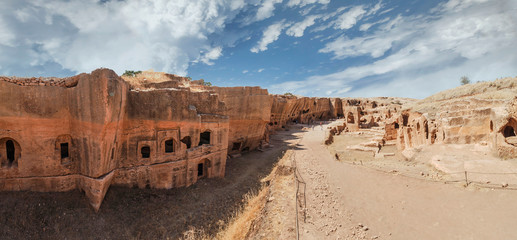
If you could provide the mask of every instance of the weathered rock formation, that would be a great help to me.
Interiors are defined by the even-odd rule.
[[[404,109],[393,124],[397,124],[397,145],[399,149],[411,151],[415,147],[434,144],[475,144],[488,145],[494,154],[502,158],[517,158],[517,145],[515,140],[517,124],[517,109],[516,105],[517,87],[517,78],[507,78],[491,82],[484,82],[466,85],[439,93],[408,106]]]
[[[223,113],[229,117],[229,125],[228,150],[231,154],[233,152],[248,151],[260,147],[269,141],[269,132],[267,128],[267,124],[270,120],[270,113],[271,99],[266,89],[262,89],[258,87],[211,87],[210,89],[217,93],[220,100],[224,102],[227,110]]]
[[[397,114],[403,106],[413,101],[414,99],[386,97],[380,97],[376,98],[343,98],[342,100],[343,112],[346,124],[347,131],[356,131],[360,129],[376,127],[385,127],[390,128],[389,124]]]
[[[1,77],[0,85],[0,190],[15,191],[25,190],[36,191],[67,191],[78,188],[84,191],[94,209],[98,210],[109,186],[113,184],[130,187],[172,188],[191,185],[203,177],[224,177],[227,154],[251,150],[264,146],[268,142],[271,126],[284,126],[289,122],[307,123],[316,120],[327,119],[341,113],[340,99],[288,97],[269,95],[267,90],[256,87],[236,87],[226,88],[207,86],[202,80],[192,81],[188,78],[158,72],[144,72],[135,76],[117,76],[112,70],[100,69],[90,73],[67,78],[29,78]]]
[[[474,84],[443,92],[420,101],[401,98],[315,98],[268,94],[267,90],[256,87],[211,87],[202,80],[192,81],[188,78],[164,73],[144,72],[135,76],[118,76],[110,69],[99,69],[90,73],[67,78],[30,78],[0,77],[0,191],[67,191],[78,188],[84,191],[94,209],[98,210],[106,192],[111,184],[132,187],[171,188],[191,185],[204,177],[224,177],[227,155],[267,146],[270,133],[294,123],[309,124],[334,118],[345,118],[344,124],[331,130],[327,143],[331,143],[334,134],[365,129],[380,134],[372,142],[359,148],[374,151],[388,142],[407,152],[424,145],[456,143],[488,145],[501,158],[517,158],[517,94],[516,79],[506,79],[493,82]]]
[[[321,120],[327,120],[331,118],[335,118],[342,115],[341,100],[337,98],[332,99],[326,98],[317,98],[301,97],[281,95],[271,95],[272,101],[270,122],[269,125],[274,129],[284,128],[291,123],[299,123],[306,124]]]
[[[23,79],[0,81],[0,172],[0,189],[14,191],[22,190],[41,191],[66,191],[77,188],[83,190],[90,200],[91,204],[97,211],[110,184],[144,187],[167,188],[190,185],[202,177],[224,177],[228,136],[228,118],[225,114],[225,106],[216,95],[210,92],[192,91],[188,88],[171,88],[172,82],[140,90],[130,90],[130,85],[110,70],[101,69],[88,74],[82,74],[65,80],[59,85],[37,84],[25,84]],[[77,84],[66,85],[69,81]]]

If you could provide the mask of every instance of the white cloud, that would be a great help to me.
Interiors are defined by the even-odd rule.
[[[380,1],[370,9],[368,11],[367,15],[372,15],[376,13],[383,7],[382,0]]]
[[[273,16],[273,13],[275,9],[275,4],[281,3],[284,0],[264,0],[261,5],[257,11],[255,18],[255,21],[260,21],[270,17]]]
[[[258,42],[256,46],[250,49],[251,52],[256,53],[267,50],[268,48],[267,46],[278,39],[281,34],[283,29],[289,26],[289,24],[283,23],[286,21],[281,21],[273,24],[268,27],[263,31],[263,35],[261,40]]]
[[[10,64],[15,67],[14,58],[20,61],[28,57],[34,65],[52,64],[71,71],[88,72],[101,66],[113,69],[120,74],[128,69],[151,69],[185,75],[190,62],[200,61],[206,64],[213,64],[213,60],[221,56],[222,48],[214,45],[209,39],[209,35],[222,34],[226,23],[232,20],[245,5],[244,1],[218,0],[201,0],[195,1],[185,0],[169,1],[165,0],[147,1],[109,1],[101,4],[97,1],[60,1],[56,0],[42,1],[10,1],[0,12],[0,16],[9,18],[12,23],[5,29],[0,29],[0,44],[10,42],[15,43],[9,49],[1,47],[0,52],[15,52],[20,56],[8,58],[0,56],[0,65]],[[10,35],[5,33],[14,33],[15,39]]]
[[[256,71],[259,73],[260,73],[264,71],[266,69],[263,68],[261,68]]]
[[[202,62],[208,65],[212,65],[215,64],[211,61],[218,59],[221,55],[222,57],[222,47],[216,47],[205,53],[201,58],[201,62]]]
[[[334,28],[339,29],[346,30],[351,28],[364,16],[366,12],[364,4],[359,6],[356,6],[352,8],[348,11],[344,13],[340,16],[338,18],[334,23]]]
[[[299,11],[302,16],[305,16],[309,14],[316,6],[317,5],[312,5],[312,6],[305,8]]]
[[[303,7],[307,5],[316,3],[325,5],[331,2],[329,1],[331,0],[289,0],[289,3],[288,1],[287,6],[292,7]]]
[[[245,74],[249,72],[248,70],[243,70],[242,73]]]
[[[328,20],[333,18],[337,15],[348,9],[348,7],[341,7],[339,8],[333,12],[325,14],[321,16],[321,21],[324,22],[328,21]],[[312,32],[317,32],[325,30],[333,26],[335,23],[334,21],[330,21],[325,24],[322,24],[313,29]]]
[[[352,7],[340,7],[335,11],[329,14],[326,14],[320,18],[324,22],[334,17],[339,14],[339,16],[335,20],[323,25],[319,26],[314,29],[315,32],[320,31],[333,27],[336,29],[347,30],[353,27],[361,20],[366,16],[374,15],[381,9],[385,6],[380,0],[379,2],[372,7],[364,5],[360,5]],[[364,31],[368,30],[371,26],[377,23],[367,23],[360,26],[360,30]],[[345,12],[345,10],[349,10]]]
[[[298,37],[302,37],[306,28],[311,26],[315,24],[315,20],[319,18],[319,16],[314,15],[306,17],[303,21],[294,24],[286,30],[286,34],[290,36]]]
[[[366,31],[371,28],[374,24],[372,23],[364,23],[366,24],[362,24],[359,29],[361,31]]]
[[[324,48],[320,49],[319,52],[324,53],[333,53],[335,59],[343,59],[349,57],[368,55],[374,58],[382,57],[386,51],[392,48],[395,42],[403,40],[413,36],[410,36],[418,31],[407,24],[404,26],[394,27],[399,18],[396,19],[387,23],[381,27],[382,30],[372,35],[350,39],[343,36],[339,37],[333,41],[326,44]],[[378,22],[388,21],[384,19]],[[392,31],[386,31],[393,29]]]
[[[378,57],[390,50],[389,54],[373,62],[348,68],[331,74],[310,76],[303,81],[292,81],[272,86],[272,89],[288,90],[297,94],[304,92],[314,95],[326,95],[327,91],[333,91],[337,88],[344,89],[354,86],[346,95],[353,96],[391,96],[424,97],[434,92],[459,85],[459,77],[466,74],[474,81],[481,80],[492,80],[498,77],[514,75],[517,64],[517,48],[514,10],[510,7],[513,3],[509,0],[500,1],[496,3],[464,0],[460,1],[453,0],[439,7],[433,16],[426,17],[418,16],[399,17],[382,25],[379,30],[363,37],[349,39],[342,36],[320,51],[334,53],[336,58],[342,58],[365,55]],[[375,84],[366,84],[360,83],[366,78]]]
[[[0,17],[0,45],[12,46],[14,41],[16,37],[14,33],[12,32],[8,26],[5,21],[3,21]]]

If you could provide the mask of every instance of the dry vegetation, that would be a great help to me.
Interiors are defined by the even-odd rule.
[[[481,82],[463,85],[455,88],[443,91],[421,100],[407,106],[406,109],[412,109],[412,111],[433,113],[436,109],[436,102],[456,101],[465,98],[474,97],[481,100],[509,100],[514,98],[517,94],[517,78],[506,77],[508,78],[502,78],[494,81],[486,82]]]
[[[121,76],[124,80],[130,84],[131,89],[138,90],[151,89],[146,85],[154,83],[160,83],[170,81],[176,81],[180,87],[190,88],[191,91],[197,91],[197,92],[206,90],[203,85],[198,84],[199,81],[193,81],[188,77],[182,77],[177,75],[160,72],[154,72],[152,69],[147,71],[143,71],[132,76],[123,75]]]
[[[261,180],[263,186],[257,191],[252,191],[245,195],[243,199],[244,205],[235,211],[225,226],[222,226],[219,232],[211,236],[203,231],[192,228],[185,232],[183,239],[189,240],[200,239],[240,240],[243,239],[292,239],[294,236],[295,198],[294,200],[295,189],[293,184],[294,178],[291,160],[292,150],[288,150],[271,171],[270,174]]]
[[[261,179],[271,172],[273,165],[285,149],[279,142],[276,148],[264,153],[252,152],[239,159],[230,159],[227,163],[227,175],[221,179],[204,179],[187,188],[177,188],[168,190],[154,189],[131,189],[119,187],[111,187],[107,194],[100,211],[96,213],[88,207],[87,200],[77,191],[61,193],[10,192],[0,192],[0,216],[0,231],[3,239],[177,239],[181,237],[195,236],[196,239],[211,236],[217,236],[230,219],[234,219],[245,203],[244,199],[251,199],[251,193],[260,193],[262,186]],[[253,200],[249,200],[250,205],[256,206]]]
[[[129,83],[132,88],[136,89],[140,89],[144,88],[143,85],[147,83],[158,83],[162,82],[169,81],[172,79],[165,74],[166,73],[160,72],[155,72],[151,70],[147,70],[149,71],[143,71],[139,73],[134,76],[130,76],[124,75],[121,76],[125,81]]]

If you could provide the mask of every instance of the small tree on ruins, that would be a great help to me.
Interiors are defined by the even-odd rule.
[[[126,70],[123,74],[123,76],[135,77],[137,75],[141,73],[142,73],[142,71],[138,71]]]
[[[467,76],[463,76],[460,78],[460,82],[462,86],[463,85],[470,84],[470,80]]]

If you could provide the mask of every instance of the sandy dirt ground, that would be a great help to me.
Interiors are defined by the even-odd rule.
[[[324,144],[326,125],[323,130],[318,127],[307,132],[298,145],[299,149],[296,153],[296,163],[307,186],[306,199],[307,203],[306,222],[300,222],[300,239],[517,239],[517,223],[514,218],[517,214],[517,191],[505,189],[488,189],[462,188],[452,184],[409,177],[381,171],[357,164],[337,160]]]
[[[507,189],[463,187],[457,184],[445,184],[432,165],[401,160],[399,153],[382,159],[376,159],[369,153],[352,154],[346,151],[339,152],[341,160],[335,160],[336,148],[323,145],[329,127],[340,122],[335,122],[321,126],[307,128],[301,125],[292,126],[290,131],[280,131],[272,136],[271,147],[262,152],[256,151],[229,160],[227,164],[227,176],[223,179],[204,179],[191,187],[167,190],[146,189],[110,188],[99,213],[94,213],[88,206],[86,198],[78,191],[64,193],[0,192],[0,239],[178,239],[193,231],[198,231],[200,236],[214,236],[243,204],[243,196],[250,192],[256,192],[264,183],[263,179],[288,149],[281,168],[284,172],[272,181],[261,219],[257,219],[251,239],[294,239],[298,233],[301,239],[517,239],[517,203],[517,191]],[[357,134],[344,139],[335,138],[335,144],[356,144],[369,139]],[[294,176],[295,168],[300,182],[298,205],[299,211],[296,217],[296,183]],[[395,152],[394,146],[386,146],[381,152]],[[299,231],[296,231],[295,218],[299,220]],[[398,171],[383,171],[393,167]]]
[[[59,193],[13,192],[0,192],[0,239],[178,239],[193,231],[200,236],[212,236],[219,231],[243,204],[244,196],[251,192],[257,192],[263,184],[261,180],[270,173],[274,165],[287,149],[289,140],[298,138],[293,135],[294,131],[282,131],[272,136],[271,143],[272,147],[263,152],[255,151],[243,154],[242,157],[229,159],[227,163],[225,179],[203,179],[190,187],[166,190],[152,189],[134,189],[111,186],[98,214],[89,208],[87,198],[78,191]]]

